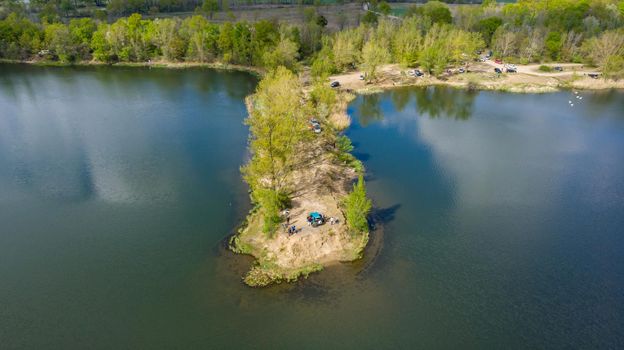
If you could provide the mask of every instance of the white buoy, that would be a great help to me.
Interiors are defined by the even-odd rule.
[[[575,104],[571,104],[571,107],[575,106],[573,105]]]
[[[574,94],[578,94],[578,92],[576,91],[574,91]]]
[[[578,98],[582,100],[584,98],[582,96]]]
[[[571,105],[572,101],[571,100],[568,101]]]

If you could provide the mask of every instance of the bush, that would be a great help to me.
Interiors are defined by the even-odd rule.
[[[277,228],[282,219],[279,212],[288,206],[290,201],[286,193],[277,192],[269,189],[256,189],[253,194],[255,201],[259,203],[263,211],[264,216],[263,233],[272,234]]]
[[[624,77],[624,57],[613,55],[608,57],[602,70],[604,77],[612,79],[617,80]]]
[[[549,66],[545,65],[541,65],[539,68],[539,71],[546,72],[552,72],[553,69]]]
[[[371,200],[367,198],[365,185],[362,174],[360,175],[357,183],[353,185],[353,190],[349,193],[344,201],[345,215],[348,227],[350,228],[352,233],[356,234],[366,232],[368,231],[368,222],[367,218],[372,206]]]

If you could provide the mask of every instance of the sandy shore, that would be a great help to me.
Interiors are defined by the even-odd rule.
[[[445,74],[437,78],[432,76],[417,77],[406,74],[408,70],[395,64],[382,66],[379,70],[377,79],[373,82],[366,82],[360,79],[361,72],[357,71],[331,76],[331,80],[340,82],[341,89],[361,93],[367,93],[378,92],[386,89],[404,86],[418,86],[445,85],[457,87],[466,87],[483,90],[497,90],[524,93],[552,92],[567,88],[584,89],[624,89],[624,79],[619,81],[591,78],[586,74],[596,72],[596,70],[579,64],[551,64],[551,66],[559,65],[564,68],[564,72],[539,72],[539,65],[517,65],[518,73],[495,74],[494,67],[504,68],[503,66],[490,61],[486,62],[470,64],[466,73],[459,73]]]

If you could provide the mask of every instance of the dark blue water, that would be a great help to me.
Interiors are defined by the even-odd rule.
[[[355,121],[348,134],[356,145],[356,151],[367,167],[369,190],[386,223],[384,251],[377,266],[379,283],[396,286],[393,297],[403,301],[396,330],[391,331],[398,344],[422,344],[428,347],[525,348],[619,348],[624,346],[624,119],[624,94],[616,92],[580,93],[581,100],[572,91],[539,95],[519,95],[491,92],[476,93],[444,88],[412,89],[359,97],[348,110]]]
[[[223,251],[223,241],[244,216],[250,202],[238,171],[247,157],[244,96],[252,92],[257,80],[245,74],[195,69],[49,68],[0,64],[0,349],[196,349],[262,348],[277,349],[548,348],[623,348],[624,290],[624,118],[622,93],[587,93],[570,109],[571,92],[542,95],[520,95],[440,89],[409,89],[358,98],[349,108],[355,124],[348,132],[368,170],[368,188],[378,208],[373,216],[383,223],[383,247],[372,265],[356,263],[325,271],[302,283],[259,290],[245,287],[240,279],[252,261]]]

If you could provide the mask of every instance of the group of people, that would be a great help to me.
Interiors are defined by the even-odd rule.
[[[293,225],[289,227],[288,226],[287,233],[290,235],[297,233],[298,231],[295,225]]]
[[[318,213],[314,212],[307,216],[306,220],[309,226],[315,226],[323,224],[326,220],[329,221],[330,225],[338,224],[338,219],[331,217],[327,218]],[[290,213],[288,209],[287,209],[282,212],[282,214],[285,218],[285,223],[281,223],[283,228],[289,235],[291,235],[301,231],[301,228],[297,229],[296,225],[290,225]],[[312,216],[317,214],[317,217]]]

